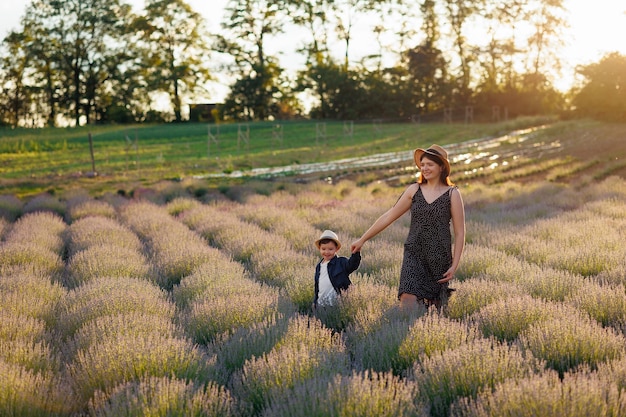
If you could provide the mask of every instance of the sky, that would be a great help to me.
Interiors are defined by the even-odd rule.
[[[616,51],[626,55],[626,0],[565,0],[570,25],[566,43],[561,52],[566,66],[556,86],[565,91],[574,80],[574,68],[578,65],[583,65],[599,61],[601,57],[610,52]],[[1,0],[0,5],[0,37],[3,38],[11,30],[19,28],[19,22],[31,0]],[[186,0],[193,9],[205,17],[208,28],[212,33],[218,32],[224,9],[229,0]],[[374,51],[368,46],[376,44],[371,32],[372,23],[362,21],[356,26],[350,51],[351,56],[357,59]],[[284,69],[297,68],[302,65],[301,56],[285,54],[279,58]],[[210,87],[213,101],[220,101],[227,92],[226,82],[218,83]],[[280,52],[285,41],[294,44],[288,33],[284,39],[276,41],[274,45],[268,45],[269,53]],[[143,7],[144,0],[125,0],[139,10]],[[343,43],[337,49],[342,49]]]

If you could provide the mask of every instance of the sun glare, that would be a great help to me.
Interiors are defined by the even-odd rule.
[[[579,80],[580,76],[576,73],[575,68],[580,65],[586,65],[598,61],[608,53],[615,52],[626,54],[626,43],[622,40],[626,39],[626,3],[612,0],[569,0],[564,3],[567,10],[566,15],[569,25],[567,32],[566,40],[562,53],[563,70],[560,77],[555,82],[555,87],[563,91],[567,90]]]
[[[606,54],[615,51],[626,54],[626,6],[626,2],[610,0],[569,0],[569,18],[571,31],[573,38],[566,49],[568,62],[585,63],[596,61]]]

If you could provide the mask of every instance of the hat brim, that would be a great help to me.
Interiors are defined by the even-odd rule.
[[[331,237],[323,237],[315,241],[315,244],[318,249],[320,248],[320,242],[323,240],[330,240],[334,242],[337,246],[337,250],[339,250],[341,248],[341,244],[338,240]]]
[[[451,167],[449,161],[441,155],[437,153],[431,152],[430,150],[426,149],[417,148],[414,152],[414,162],[419,169],[420,165],[420,161],[422,157],[423,154],[426,154],[435,156],[441,159],[445,165],[449,175],[451,171]]]

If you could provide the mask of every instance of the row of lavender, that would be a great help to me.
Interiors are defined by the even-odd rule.
[[[489,188],[477,185],[463,189],[468,215],[468,242],[453,297],[443,314],[422,311],[411,314],[397,310],[396,291],[399,262],[408,219],[404,218],[364,247],[363,260],[350,291],[337,307],[312,314],[312,270],[318,256],[312,243],[323,229],[332,228],[347,244],[397,198],[398,190],[379,184],[360,188],[349,182],[304,186],[296,192],[243,195],[238,199],[202,202],[187,195],[160,203],[80,196],[62,201],[47,195],[24,204],[14,197],[0,196],[0,316],[0,415],[251,415],[255,416],[366,415],[618,415],[626,412],[626,271],[624,235],[626,231],[626,183],[614,177],[602,183],[574,187],[549,184],[520,185],[511,183]]]

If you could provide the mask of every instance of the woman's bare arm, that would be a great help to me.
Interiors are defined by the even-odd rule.
[[[405,190],[394,206],[393,206],[379,217],[359,239],[352,243],[351,248],[352,253],[360,251],[364,243],[382,231],[395,221],[410,209],[413,196],[419,187],[419,184],[413,184],[408,187]]]
[[[452,224],[454,236],[453,255],[452,265],[444,274],[443,279],[439,280],[438,283],[444,283],[450,281],[453,277],[455,272],[459,265],[464,248],[465,240],[465,214],[463,201],[459,189],[453,189],[451,196],[451,210]]]

